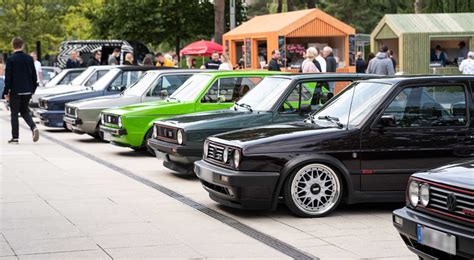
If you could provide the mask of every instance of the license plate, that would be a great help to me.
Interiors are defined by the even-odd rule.
[[[166,153],[160,152],[156,152],[156,156],[158,160],[159,159],[165,161],[169,161]]]
[[[448,253],[456,256],[456,237],[452,235],[439,231],[417,224],[417,239],[419,243],[429,246]]]
[[[103,132],[103,139],[106,141],[110,141],[111,139],[111,133],[107,132]]]

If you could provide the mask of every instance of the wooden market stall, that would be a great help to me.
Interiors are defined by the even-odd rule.
[[[393,50],[395,57],[398,61],[397,71],[407,74],[458,74],[458,64],[462,60],[458,58],[460,52],[459,45],[463,41],[467,49],[474,50],[474,13],[445,13],[441,14],[395,14],[385,15],[375,28],[371,34],[371,51],[375,53],[382,45],[386,45],[389,49]],[[447,62],[442,65],[438,62],[434,61],[432,57],[435,47],[440,46],[446,58]]]
[[[235,65],[243,61],[245,68],[252,69],[264,68],[271,59],[271,52],[276,49],[280,50],[284,68],[298,70],[303,60],[303,54],[306,48],[311,47],[317,47],[321,49],[327,45],[332,46],[334,55],[339,59],[338,67],[338,71],[356,71],[354,66],[356,49],[355,44],[355,29],[339,20],[318,9],[307,9],[298,11],[257,16],[223,35],[224,51],[229,55],[231,63]]]

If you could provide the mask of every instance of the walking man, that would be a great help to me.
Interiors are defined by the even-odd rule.
[[[7,142],[10,144],[18,144],[19,132],[18,114],[20,113],[32,131],[34,143],[39,140],[39,131],[32,119],[28,105],[32,95],[38,86],[38,82],[34,62],[32,57],[23,52],[24,41],[20,38],[15,36],[12,41],[12,46],[14,50],[14,54],[9,57],[6,64],[5,75],[5,86],[3,96],[10,103],[12,135],[12,139]]]
[[[76,51],[72,51],[70,54],[70,58],[67,60],[66,64],[66,68],[79,68],[81,64],[78,58],[78,53]]]
[[[382,46],[376,56],[369,62],[367,72],[368,74],[389,75],[394,75],[395,73],[392,60],[388,57],[388,47],[384,46]]]

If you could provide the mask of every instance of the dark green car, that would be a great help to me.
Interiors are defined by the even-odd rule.
[[[177,172],[191,174],[193,173],[193,163],[202,158],[203,144],[205,139],[212,135],[240,129],[301,120],[305,118],[312,112],[317,110],[333,94],[328,92],[330,84],[347,85],[357,80],[379,77],[365,74],[302,74],[298,75],[282,75],[267,77],[233,106],[229,109],[190,114],[159,121],[155,121],[153,131],[153,138],[148,140],[148,146],[154,150],[158,158],[163,160],[164,166]]]

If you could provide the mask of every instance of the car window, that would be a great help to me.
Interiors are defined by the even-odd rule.
[[[84,85],[87,86],[91,86],[98,80],[103,76],[106,74],[107,74],[108,70],[99,70],[94,73]]]
[[[301,83],[296,85],[296,87],[292,90],[290,94],[285,100],[278,110],[279,114],[298,114],[303,111],[301,111],[302,104],[306,103],[308,105],[310,104],[311,98],[312,96],[310,91],[307,86],[307,83]],[[310,112],[310,110],[306,112]],[[300,101],[301,98],[301,103]]]
[[[147,96],[168,96],[172,94],[176,90],[188,79],[193,75],[191,74],[183,74],[181,75],[165,75],[161,77],[160,78],[153,87],[152,86],[148,92],[147,91]]]
[[[62,79],[61,80],[58,84],[67,84],[71,82],[82,73],[82,71],[79,71],[75,72],[71,72],[69,73]]]
[[[467,120],[467,113],[465,92],[463,86],[418,86],[405,88],[401,91],[398,94],[389,105],[384,112],[383,116],[392,116],[395,121],[393,127],[405,128],[408,127],[455,126],[461,126],[466,124]]]
[[[241,99],[246,93],[252,89],[261,81],[262,77],[230,77],[228,78],[221,78],[215,81],[211,87],[201,100],[202,103],[218,103],[220,99],[222,102],[235,102]]]
[[[142,74],[142,71],[129,71],[128,73],[127,71],[128,79],[127,85],[130,85],[134,83],[139,79]]]

